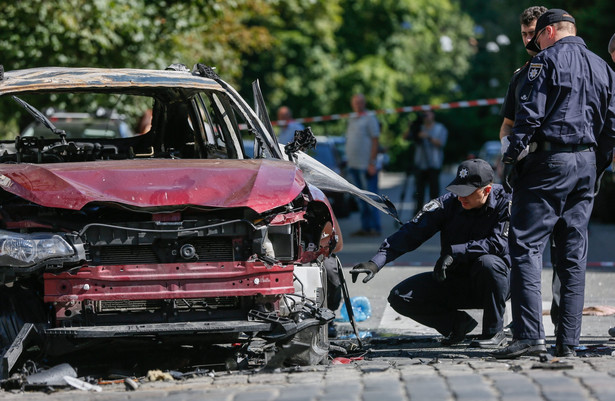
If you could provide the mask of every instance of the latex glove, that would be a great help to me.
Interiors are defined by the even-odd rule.
[[[354,266],[350,272],[352,278],[352,282],[355,283],[360,273],[366,273],[366,278],[365,276],[361,282],[366,283],[372,279],[379,270],[377,265],[371,261],[366,262],[362,262]]]
[[[433,276],[435,280],[439,282],[443,282],[447,277],[446,272],[451,270],[450,267],[454,261],[452,255],[442,255],[435,264],[433,272]]]
[[[505,154],[508,149],[508,148],[510,145],[510,140],[508,136],[505,136],[501,138],[501,153],[502,155]]]

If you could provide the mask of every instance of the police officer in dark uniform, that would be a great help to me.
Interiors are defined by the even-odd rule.
[[[491,353],[497,358],[514,358],[524,355],[546,352],[542,319],[541,276],[543,250],[551,233],[554,237],[559,277],[561,281],[559,325],[555,352],[556,356],[573,356],[580,337],[584,292],[587,249],[587,227],[592,207],[597,175],[609,165],[615,143],[615,75],[606,62],[587,49],[583,40],[576,36],[575,19],[562,9],[550,9],[537,20],[535,36],[527,47],[531,50],[540,51],[531,61],[527,74],[521,78],[517,110],[509,146],[502,157],[505,165],[505,187],[514,189],[511,213],[511,232],[509,243],[512,261],[511,284],[514,341],[506,347]]]
[[[529,60],[524,65],[515,71],[509,85],[500,113],[503,118],[503,120],[500,130],[500,137],[502,144],[503,154],[509,143],[509,139],[507,136],[511,133],[515,117],[517,101],[519,94],[520,86],[518,85],[520,78],[526,76],[530,62]],[[530,42],[536,32],[535,29],[538,18],[548,9],[543,6],[532,6],[524,10],[520,16],[521,32],[522,39],[525,47]],[[560,281],[557,275],[557,265],[555,256],[556,252],[553,240],[550,241],[551,247],[550,251],[551,257],[552,273],[552,300],[550,312],[550,316],[556,333],[559,325],[559,310],[560,288]],[[536,52],[528,49],[527,52],[530,56],[535,56]]]
[[[421,273],[404,280],[391,290],[388,300],[394,310],[424,325],[434,328],[445,337],[442,342],[445,346],[461,342],[477,325],[476,321],[461,309],[484,308],[482,338],[473,342],[470,346],[487,347],[501,345],[506,339],[503,329],[503,317],[506,301],[509,295],[509,276],[508,235],[510,196],[499,184],[493,184],[494,173],[492,168],[485,160],[473,159],[462,162],[458,168],[456,177],[446,189],[450,192],[426,203],[417,215],[384,241],[376,254],[370,261],[356,264],[350,272],[354,283],[360,273],[367,273],[362,282],[367,282],[387,263],[407,252],[413,251],[435,234],[440,231],[441,255],[432,272]]]

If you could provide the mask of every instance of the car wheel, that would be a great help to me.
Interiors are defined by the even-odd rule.
[[[42,300],[36,295],[35,291],[17,286],[13,287],[2,287],[0,293],[0,349],[2,352],[11,345],[21,329],[26,322],[41,324],[45,322],[45,315]]]

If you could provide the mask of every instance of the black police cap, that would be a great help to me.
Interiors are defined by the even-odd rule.
[[[449,191],[455,194],[455,195],[464,197],[472,194],[476,189],[484,187],[493,182],[494,178],[494,172],[489,163],[481,159],[472,159],[462,162],[458,167],[456,177],[446,188]]]
[[[565,21],[570,22],[574,24],[575,20],[573,16],[565,10],[561,9],[549,9],[539,17],[536,23],[535,32],[533,37],[530,42],[526,45],[526,49],[538,53],[541,49],[537,46],[536,40],[538,33],[549,25],[559,22]]]

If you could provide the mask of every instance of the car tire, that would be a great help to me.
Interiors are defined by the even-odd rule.
[[[34,323],[36,325],[44,324],[45,320],[46,322],[42,299],[36,295],[35,291],[17,286],[13,287],[2,287],[0,291],[0,350],[3,355],[5,349],[10,346],[26,322]]]

